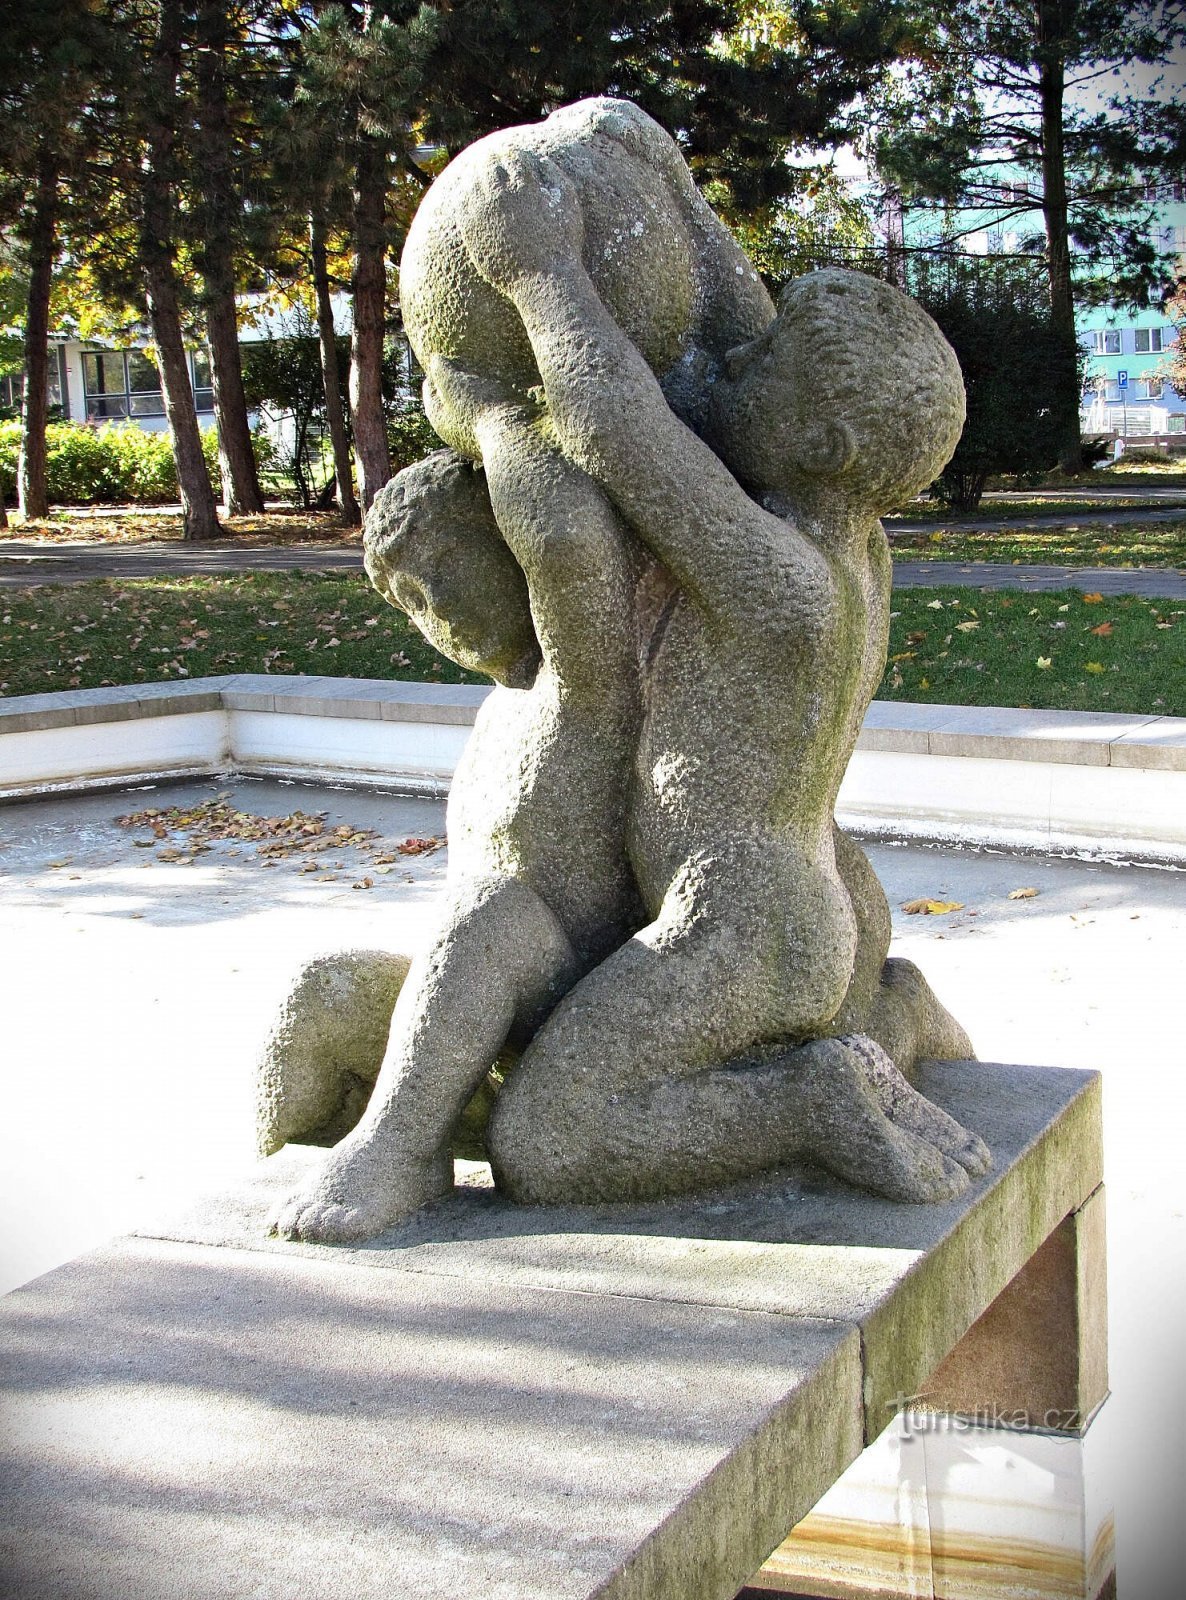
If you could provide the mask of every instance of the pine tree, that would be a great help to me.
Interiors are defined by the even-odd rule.
[[[211,368],[224,501],[228,514],[262,513],[263,501],[256,469],[242,379],[236,303],[236,243],[243,202],[236,176],[236,157],[242,164],[242,116],[234,117],[228,80],[238,65],[240,78],[255,65],[246,43],[249,27],[258,20],[259,6],[235,4],[233,0],[198,0],[194,26],[196,167],[193,188],[197,263],[203,279],[202,295]]]
[[[212,539],[221,533],[215,500],[204,460],[183,330],[181,283],[177,263],[179,228],[177,197],[181,179],[179,138],[184,116],[180,95],[185,19],[182,0],[160,0],[155,9],[154,32],[140,82],[139,117],[144,153],[139,172],[138,256],[156,350],[183,511],[183,537],[188,540]]]
[[[26,519],[48,515],[46,432],[48,397],[50,295],[64,209],[85,158],[82,109],[104,59],[105,34],[85,0],[46,0],[40,5],[7,9],[0,27],[0,227],[10,230],[24,252],[27,288],[24,317],[22,436],[18,474],[19,505]]]
[[[950,207],[993,206],[1001,220],[1040,210],[1049,302],[1058,353],[1057,395],[1062,463],[1069,471],[1081,465],[1075,309],[1076,297],[1123,299],[1136,303],[1167,287],[1166,267],[1149,239],[1152,211],[1144,201],[1144,189],[1186,162],[1186,111],[1171,80],[1157,93],[1126,87],[1133,64],[1164,67],[1186,38],[1186,22],[1180,0],[995,0],[954,0],[942,7],[917,4],[911,66],[889,81],[868,143],[879,170],[909,203],[932,202]],[[1008,200],[1003,204],[1002,178],[1008,178]]]

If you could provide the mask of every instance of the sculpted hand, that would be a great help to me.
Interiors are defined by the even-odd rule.
[[[464,243],[476,270],[496,289],[509,296],[522,278],[559,272],[579,260],[583,238],[583,224],[575,187],[553,162],[532,152],[515,149],[483,166],[463,192],[457,218]]]

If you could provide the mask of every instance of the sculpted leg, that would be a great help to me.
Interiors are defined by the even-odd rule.
[[[914,1092],[873,1041],[824,1039],[791,1051],[753,1043],[792,1031],[785,995],[795,990],[795,971],[756,945],[752,930],[729,915],[731,907],[754,902],[736,883],[708,882],[690,899],[668,896],[673,909],[587,976],[550,1016],[504,1087],[495,1109],[488,1138],[497,1180],[515,1198],[530,1203],[627,1201],[722,1185],[805,1156],[859,1185],[892,1198],[920,1202],[953,1198],[989,1161],[982,1143]],[[804,929],[803,956],[817,958],[829,939],[813,943]]]
[[[861,846],[836,826],[833,839],[837,869],[851,900],[858,924],[858,944],[853,976],[842,1006],[832,1026],[836,1034],[864,1034],[877,1041],[900,1072],[908,1076],[920,1060],[970,1059],[975,1055],[969,1037],[933,993],[924,975],[913,963],[899,958],[887,959],[891,935],[891,916],[883,888]]]
[[[455,903],[433,948],[414,963],[395,1008],[387,1053],[368,1107],[360,1123],[332,1152],[312,1181],[283,1205],[274,1219],[274,1231],[288,1238],[337,1244],[372,1236],[452,1187],[452,1163],[448,1141],[459,1116],[515,1026],[532,1027],[573,981],[577,972],[569,943],[553,914],[534,892],[518,881],[492,879],[469,886]]]

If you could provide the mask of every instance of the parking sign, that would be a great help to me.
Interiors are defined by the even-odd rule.
[[[1127,370],[1120,370],[1117,375],[1118,389],[1125,390],[1128,386],[1128,374]]]

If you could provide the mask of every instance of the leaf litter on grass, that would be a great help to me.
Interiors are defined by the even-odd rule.
[[[333,873],[344,869],[345,861],[320,859],[328,852],[356,851],[376,872],[387,873],[404,859],[431,854],[446,843],[441,837],[410,837],[393,845],[383,841],[377,830],[355,827],[349,824],[329,825],[327,812],[310,813],[298,810],[283,816],[264,816],[236,809],[228,792],[191,806],[153,807],[116,817],[119,827],[149,830],[149,837],[132,840],[135,847],[156,849],[157,861],[187,866],[222,842],[254,844],[257,864],[268,866],[294,860],[302,874],[322,871],[321,881],[333,881]],[[353,886],[372,888],[373,880],[367,878]],[[228,855],[240,855],[235,848]]]

